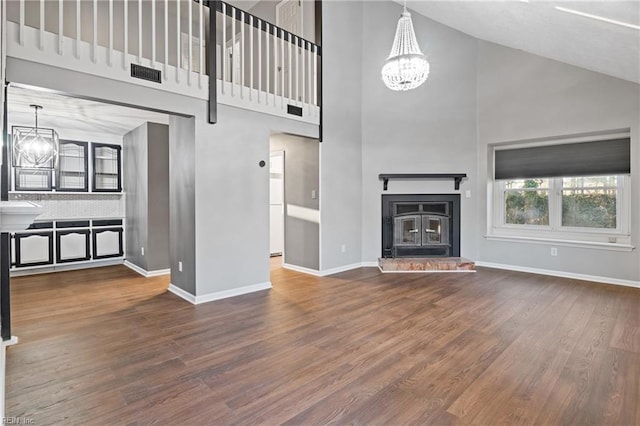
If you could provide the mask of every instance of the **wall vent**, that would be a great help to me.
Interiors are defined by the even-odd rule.
[[[150,81],[158,83],[161,83],[161,71],[135,64],[131,63],[131,75],[132,77]]]
[[[303,113],[303,108],[288,104],[287,107],[287,113],[293,115],[299,116],[302,117]]]

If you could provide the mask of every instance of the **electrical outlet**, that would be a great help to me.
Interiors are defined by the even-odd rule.
[[[311,191],[311,198],[313,199],[317,199],[317,192],[315,189]]]
[[[178,264],[178,271],[181,272],[183,271],[183,268],[182,261],[179,261]]]
[[[347,247],[346,244],[342,244],[341,247],[341,252],[344,253],[347,251]]]
[[[466,190],[465,193],[465,197],[467,198],[471,198],[471,192],[470,190]]]
[[[558,251],[556,247],[551,247],[551,256],[556,256],[558,255]]]
[[[144,256],[145,254],[145,252],[144,247],[141,247],[141,255]]]

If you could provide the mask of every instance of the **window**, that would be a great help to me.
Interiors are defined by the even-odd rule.
[[[584,244],[630,246],[630,175],[629,138],[617,138],[571,144],[532,146],[496,149],[492,200],[490,204],[493,208],[488,231],[489,237],[502,237]],[[594,170],[611,172],[594,175],[588,171]],[[576,156],[582,157],[576,166]]]

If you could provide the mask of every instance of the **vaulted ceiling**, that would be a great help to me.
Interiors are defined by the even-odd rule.
[[[429,18],[480,39],[517,49],[640,84],[640,1],[618,1],[612,0],[590,1],[538,1],[534,0],[488,1],[407,1],[408,8]],[[629,24],[637,28],[632,28],[561,10],[557,7],[585,14],[593,15]]]

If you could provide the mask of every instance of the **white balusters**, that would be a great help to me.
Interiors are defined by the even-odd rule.
[[[203,10],[203,0],[199,0],[199,61],[199,87],[202,87],[202,79],[204,71],[204,33]],[[213,4],[210,6],[213,7]]]
[[[141,64],[142,60],[142,1],[144,0],[138,0],[138,64]]]
[[[19,44],[24,47],[24,43],[25,13],[25,0],[20,0],[19,7]],[[78,2],[81,0],[77,0]]]
[[[254,40],[253,42],[254,34],[254,26],[253,15],[250,15],[249,20],[250,18],[250,23],[249,27],[250,33],[249,32],[250,42],[250,55],[249,53],[250,61],[249,69],[250,75],[250,81],[249,100],[252,100],[252,93],[254,85],[254,77],[253,58],[253,54]]]
[[[288,78],[288,91],[287,95],[288,99],[292,99],[293,97],[292,86],[293,71],[292,66],[292,35],[288,33],[288,66],[287,70]]]
[[[226,7],[227,7],[226,3],[222,3],[222,41],[221,45],[222,67],[222,94],[226,93],[225,92],[225,86],[227,79],[227,61],[226,38]]]
[[[294,37],[295,41],[294,50],[296,59],[295,60],[295,78],[296,84],[295,97],[295,101],[297,102],[299,98],[299,48],[298,46],[299,40],[296,36],[295,39]]]
[[[314,53],[313,57],[314,61],[313,70],[313,79],[312,77],[313,85],[313,105],[318,105],[317,81],[317,69],[318,63],[317,65],[318,53],[318,48],[317,46],[313,46],[315,55]]]
[[[178,83],[180,82],[181,66],[182,68],[181,61],[182,56],[181,53],[181,16],[180,18],[181,12],[181,0],[176,0],[176,29],[177,27],[176,36],[176,82]]]
[[[155,68],[156,56],[156,0],[152,0],[151,3],[151,66]]]
[[[92,40],[93,40],[92,48],[93,62],[97,64],[97,14],[98,4],[97,0],[93,0],[93,36]]]
[[[39,15],[40,20],[39,27],[40,25],[39,32],[39,46],[40,50],[44,50],[44,44],[45,22],[45,7],[44,0],[40,0],[40,17]]]
[[[303,106],[306,102],[304,101],[306,100],[305,95],[306,90],[305,89],[305,61],[307,44],[306,40],[302,40],[301,59],[301,68],[302,89],[302,94],[301,99]]]
[[[192,45],[193,33],[193,11],[192,4],[191,0],[187,0],[188,12],[188,45],[187,43],[188,51],[188,73],[187,80],[189,85],[191,85],[191,80],[193,57],[192,58],[193,49]]]
[[[113,22],[113,0],[109,0],[108,21],[109,19],[108,30],[109,34],[108,35],[108,65],[111,66],[113,57],[113,31],[114,27]]]
[[[169,1],[165,0],[164,3],[164,79],[167,80],[168,76],[167,76],[169,52],[169,46],[168,48],[169,38],[168,34],[169,32]]]
[[[241,34],[240,49],[239,58],[240,56],[240,94],[241,100],[243,97],[245,82],[245,62],[244,58],[245,48],[245,30],[244,17],[245,19],[244,11],[240,11],[240,30]]]
[[[236,10],[232,5],[231,9],[232,15],[232,36],[231,57],[231,61],[230,65],[231,71],[231,95],[234,96],[235,86],[237,82],[235,73],[236,55],[236,47],[235,43],[236,29]]]
[[[313,77],[312,70],[312,64],[311,60],[313,55],[312,49],[313,45],[309,44],[308,48],[309,48],[307,56],[307,72],[306,83],[308,87],[308,104],[311,104],[312,94],[312,75]]]
[[[76,0],[76,31],[75,50],[75,54],[76,58],[80,58],[80,53],[81,31],[81,0]]]
[[[271,27],[270,23],[265,23],[265,30],[266,36],[265,41],[266,47],[265,52],[266,60],[266,64],[265,68],[266,72],[266,81],[265,79],[266,87],[266,93],[265,102],[268,106],[269,102],[270,84],[270,77],[269,73],[270,69],[270,54],[269,41],[271,37],[269,32]]]
[[[59,31],[58,36],[58,52],[61,56],[63,53],[63,40],[64,36],[63,15],[63,0],[59,0],[58,5],[58,27]]]
[[[258,103],[261,103],[262,79],[262,25],[262,21],[258,18],[258,93]]]
[[[285,78],[284,74],[285,74],[284,70],[285,64],[285,46],[284,48],[285,40],[285,35],[284,31],[281,31],[282,36],[280,44],[281,48],[280,65],[279,69],[281,82],[281,107],[284,108],[285,86]]]
[[[123,3],[123,57],[122,66],[125,71],[127,67],[128,53],[128,0],[124,0]]]

